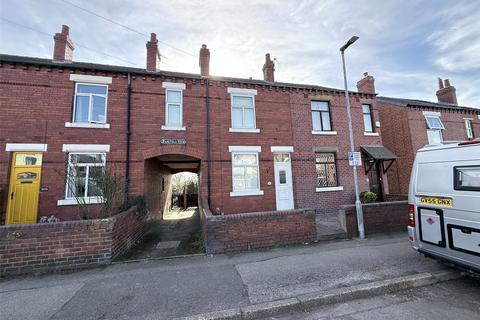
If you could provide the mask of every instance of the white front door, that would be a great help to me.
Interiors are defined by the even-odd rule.
[[[294,209],[293,187],[291,166],[291,162],[290,153],[274,153],[274,167],[275,179],[276,201],[276,210],[287,210]]]

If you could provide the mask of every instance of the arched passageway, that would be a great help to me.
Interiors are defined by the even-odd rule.
[[[152,219],[146,232],[143,244],[137,247],[132,254],[131,259],[152,258],[203,252],[203,245],[198,208],[198,200],[201,178],[201,160],[190,155],[180,154],[174,154],[163,154],[145,159],[144,168],[144,195]]]

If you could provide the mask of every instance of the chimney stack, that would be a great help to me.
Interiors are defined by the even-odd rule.
[[[209,69],[210,53],[209,49],[208,49],[206,44],[203,44],[200,50],[199,58],[200,72],[201,76],[205,76],[205,77],[209,76]]]
[[[274,73],[275,69],[274,62],[271,60],[270,55],[268,52],[265,56],[265,63],[263,67],[264,80],[268,82],[274,82]]]
[[[158,50],[158,41],[155,33],[151,33],[151,36],[150,41],[147,42],[146,46],[147,50],[146,65],[146,70],[151,72],[155,72],[159,70],[160,62],[160,54]]]
[[[66,25],[62,25],[62,29],[61,33],[56,33],[53,38],[54,38],[54,43],[53,62],[71,62],[73,58],[74,45],[69,36],[69,27]]]
[[[443,103],[447,103],[457,105],[457,102],[456,91],[455,87],[450,85],[450,81],[447,79],[443,82],[441,78],[438,79],[439,84],[439,88],[437,92],[436,93],[438,101],[438,102]]]
[[[361,80],[357,82],[357,91],[361,93],[364,93],[375,94],[375,88],[374,81],[375,81],[374,77],[368,74],[368,72],[366,72],[362,75],[364,76]]]

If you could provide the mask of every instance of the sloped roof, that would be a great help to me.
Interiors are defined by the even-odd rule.
[[[398,158],[394,153],[382,145],[361,145],[361,149],[369,156],[374,159],[383,160],[393,160]]]
[[[448,103],[433,102],[421,100],[410,99],[398,98],[379,96],[377,96],[377,100],[381,102],[389,103],[401,106],[408,107],[416,107],[414,106],[422,107],[439,108],[448,109],[467,110],[471,110],[478,111],[480,114],[480,109],[472,107],[462,106],[457,105]]]
[[[195,79],[205,79],[199,74],[185,73],[159,70],[161,71],[151,72],[141,68],[121,66],[71,61],[73,62],[54,62],[50,59],[23,56],[0,54],[0,63],[8,62],[13,63],[37,65],[56,67],[102,71],[107,72],[128,73],[137,74],[135,75],[165,76]],[[212,80],[251,84],[267,85],[275,87],[320,90],[334,92],[344,92],[344,90],[340,89],[314,85],[280,82],[268,82],[263,80],[216,76],[209,76],[208,78]],[[359,94],[358,92],[350,91],[348,92],[352,94]],[[373,95],[375,94],[360,93],[366,95]]]

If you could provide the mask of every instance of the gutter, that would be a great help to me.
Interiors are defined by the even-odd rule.
[[[124,201],[128,203],[129,197],[129,193],[130,171],[130,147],[131,125],[131,95],[132,91],[131,86],[131,73],[128,73],[127,78],[127,112],[126,135],[126,143],[125,176],[125,180]]]

